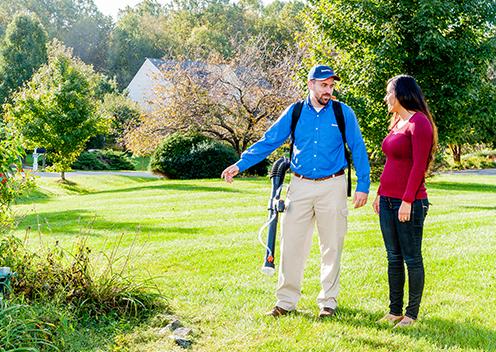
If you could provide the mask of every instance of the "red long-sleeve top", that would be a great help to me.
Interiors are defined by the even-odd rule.
[[[417,199],[423,199],[427,198],[427,194],[424,181],[424,177],[428,164],[429,155],[432,147],[433,139],[433,129],[431,124],[427,117],[421,112],[416,112],[405,125],[398,129],[396,124],[391,130],[382,143],[382,149],[386,156],[386,163],[380,179],[380,185],[378,191],[379,196],[384,196],[401,199],[406,202],[410,203]]]

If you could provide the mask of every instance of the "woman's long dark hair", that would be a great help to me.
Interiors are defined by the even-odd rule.
[[[432,115],[426,102],[422,90],[413,77],[408,75],[399,75],[390,79],[388,82],[391,86],[395,94],[396,98],[402,107],[409,111],[422,112],[428,119],[432,125],[433,133],[432,147],[431,148],[427,170],[430,168],[433,162],[437,148],[438,140],[437,126],[435,124]],[[390,123],[390,128],[394,127],[399,118],[398,114],[393,114]]]

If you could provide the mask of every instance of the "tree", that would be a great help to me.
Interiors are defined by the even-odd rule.
[[[11,123],[7,124],[0,120],[0,234],[4,234],[9,229],[13,223],[14,217],[11,211],[11,203],[26,190],[33,186],[33,181],[29,174],[23,173],[21,159],[24,155],[24,152],[19,135]]]
[[[184,61],[164,71],[165,79],[171,83],[168,87],[157,87],[156,109],[148,116],[142,118],[142,125],[126,134],[125,139],[128,148],[138,154],[150,154],[166,135],[176,131],[198,131],[220,140],[226,141],[240,154],[252,143],[259,139],[263,133],[289,103],[294,102],[301,94],[291,77],[300,60],[295,53],[266,51],[264,42],[260,40],[249,47],[244,49],[234,58],[227,62],[211,59],[209,65],[198,62]],[[286,60],[274,60],[274,57],[284,57]]]
[[[20,91],[14,95],[12,104],[8,104],[6,110],[6,116],[8,120],[13,122],[31,147],[42,146],[48,149],[54,170],[61,173],[61,178],[65,183],[65,174],[84,148],[86,141],[91,137],[104,129],[106,122],[104,118],[96,114],[97,104],[95,89],[99,83],[100,77],[94,73],[93,69],[72,56],[70,51],[54,40],[50,47],[48,63],[42,66],[27,85]]]
[[[307,35],[301,42],[310,45],[312,56],[308,64],[319,61],[330,63],[342,77],[340,88],[341,96],[356,109],[370,152],[380,150],[381,139],[385,136],[387,125],[385,107],[382,102],[387,80],[396,74],[405,73],[415,77],[424,91],[439,129],[440,142],[453,147],[455,160],[459,160],[459,146],[464,143],[479,142],[495,137],[493,128],[492,133],[479,133],[477,126],[494,118],[496,111],[496,98],[488,101],[487,93],[494,97],[494,82],[489,81],[488,72],[489,64],[496,54],[495,36],[496,30],[496,0],[459,1],[455,0],[438,1],[388,0],[311,0],[312,10],[307,19]]]
[[[122,95],[117,94],[106,94],[98,112],[102,116],[107,116],[112,118],[109,130],[105,138],[105,145],[124,149],[125,146],[123,141],[123,137],[127,131],[136,127],[139,122],[139,120],[141,113],[139,106],[128,98]]]
[[[43,26],[47,31],[49,39],[56,38],[62,41],[64,45],[73,48],[74,55],[78,56],[85,62],[93,65],[97,70],[104,71],[108,47],[108,40],[112,27],[112,20],[110,16],[104,16],[98,9],[93,0],[2,0],[0,10],[0,33],[6,19],[10,19],[19,13],[27,13],[35,15],[41,22]]]
[[[109,73],[116,78],[121,88],[125,88],[143,63],[146,57],[161,57],[165,54],[165,50],[155,38],[157,33],[161,33],[160,26],[160,16],[156,14],[154,9],[151,13],[146,13],[144,8],[139,7],[135,9],[129,9],[123,13],[111,34],[107,61],[107,65]]]
[[[21,86],[25,81],[29,80],[36,70],[47,61],[47,51],[46,47],[47,39],[47,34],[38,20],[32,16],[24,15],[18,15],[12,21],[7,28],[3,44],[0,50],[0,81],[0,105],[6,101],[10,94]]]
[[[113,27],[111,18],[103,15],[99,11],[93,14],[80,17],[66,32],[58,36],[66,46],[73,48],[73,54],[81,59],[88,64],[92,64],[97,71],[102,72],[106,71],[106,64],[108,49],[108,42]]]

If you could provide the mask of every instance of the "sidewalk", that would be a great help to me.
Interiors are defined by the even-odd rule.
[[[66,172],[66,177],[77,176],[106,176],[110,175],[127,176],[139,177],[148,178],[154,178],[158,179],[161,176],[155,175],[148,171],[85,171],[75,170],[77,171]],[[471,170],[462,170],[446,171],[438,174],[456,174],[479,175],[492,175],[496,176],[496,167],[491,169]],[[32,174],[42,177],[60,177],[60,173],[50,172],[39,172],[39,171]]]
[[[492,168],[492,169],[471,170],[457,170],[441,172],[440,174],[466,174],[471,175],[469,174],[476,175],[496,175],[496,168]]]

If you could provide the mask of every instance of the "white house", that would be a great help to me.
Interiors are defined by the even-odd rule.
[[[167,86],[168,82],[164,78],[162,71],[164,66],[168,67],[171,63],[160,59],[146,58],[143,64],[129,84],[127,88],[129,98],[139,104],[145,111],[149,111],[153,110],[153,106],[152,102],[156,99],[156,86]]]

